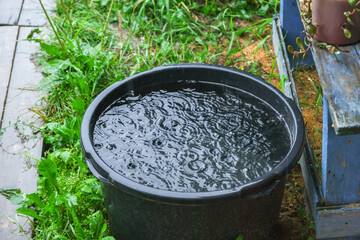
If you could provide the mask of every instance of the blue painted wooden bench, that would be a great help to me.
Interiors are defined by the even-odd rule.
[[[299,64],[307,64],[316,66],[324,93],[323,106],[323,136],[322,169],[320,175],[316,169],[309,142],[300,161],[306,188],[307,196],[315,222],[317,238],[322,239],[327,238],[360,239],[360,43],[350,46],[340,48],[344,51],[339,55],[335,56],[323,49],[312,47],[312,58]],[[273,40],[275,51],[278,57],[279,73],[288,78],[288,94],[298,102],[295,84],[291,73],[296,64],[292,61],[292,57],[286,50],[286,46],[290,44],[294,46],[296,37],[301,35],[303,28],[296,0],[281,0],[280,11],[280,17],[275,15],[273,26]]]

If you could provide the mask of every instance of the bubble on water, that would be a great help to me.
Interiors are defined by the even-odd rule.
[[[109,150],[117,149],[116,148],[116,144],[110,143],[107,145],[106,144],[106,148]]]
[[[150,141],[152,146],[159,148],[160,148],[166,145],[166,139],[163,137],[156,137],[154,138]]]
[[[117,100],[101,114],[95,125],[93,133],[93,144],[96,151],[105,163],[121,175],[132,180],[151,187],[174,191],[187,192],[214,191],[233,188],[249,182],[263,175],[277,165],[282,158],[288,153],[291,145],[290,135],[285,122],[273,109],[249,95],[230,89],[220,92],[217,85],[212,92],[207,84],[204,88],[191,82],[183,82],[183,90],[174,91],[166,90],[155,91],[144,95],[136,95],[132,94]]]
[[[127,168],[133,170],[137,168],[135,167],[137,167],[135,163],[130,162],[127,166]]]
[[[203,172],[206,169],[207,165],[207,164],[200,160],[193,160],[188,162],[187,162],[184,167],[184,169],[187,173],[194,174]]]
[[[94,143],[94,148],[97,150],[101,149],[103,146],[103,144],[99,143],[95,144]]]

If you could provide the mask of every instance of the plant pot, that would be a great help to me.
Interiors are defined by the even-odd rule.
[[[356,12],[350,17],[352,21],[355,25],[353,26],[347,22],[343,12],[352,11],[353,9],[348,2],[348,0],[312,0],[312,21],[313,25],[317,26],[317,31],[314,37],[319,41],[334,45],[347,45],[356,43],[360,41],[360,13]],[[343,30],[340,26],[346,22],[346,27],[351,33],[351,39],[345,37]]]
[[[91,103],[84,116],[81,129],[81,141],[86,160],[90,170],[102,182],[105,204],[109,218],[112,232],[117,239],[151,239],[168,240],[175,239],[214,240],[224,239],[232,240],[241,234],[247,239],[269,239],[278,218],[284,189],[286,175],[300,158],[304,145],[305,131],[301,114],[293,101],[285,96],[277,89],[260,78],[246,72],[231,68],[221,66],[200,64],[181,64],[161,67],[130,77],[107,88]],[[283,147],[287,141],[291,141],[290,147],[274,168],[250,182],[228,189],[216,189],[211,191],[189,192],[161,189],[145,185],[130,179],[128,174],[122,174],[112,168],[108,158],[100,155],[95,148],[93,134],[97,119],[101,116],[105,109],[117,99],[128,95],[131,91],[135,94],[146,94],[156,90],[177,91],[185,86],[189,90],[187,83],[191,88],[204,89],[211,89],[219,92],[228,91],[235,91],[240,94],[246,93],[250,97],[268,106],[270,110],[283,117],[290,139],[277,141],[275,145]],[[265,156],[260,156],[249,163],[255,165]],[[219,161],[219,158],[209,156],[204,161]],[[117,164],[126,161],[122,158],[116,158]],[[145,162],[150,163],[152,157],[146,157]],[[177,161],[178,154],[174,154],[174,161]],[[232,102],[230,106],[239,106]],[[221,110],[226,106],[221,105]],[[266,129],[271,128],[267,124]],[[183,103],[180,104],[187,109]],[[167,152],[173,151],[169,148]]]

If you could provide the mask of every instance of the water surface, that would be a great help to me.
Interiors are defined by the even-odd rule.
[[[283,119],[270,107],[256,98],[242,92],[229,89],[225,91],[203,90],[188,85],[177,91],[154,91],[145,95],[130,95],[117,100],[105,110],[96,123],[93,134],[93,143],[98,154],[111,168],[127,178],[154,188],[182,192],[200,192],[230,189],[247,183],[265,174],[277,165],[289,151],[291,143],[288,129]]]

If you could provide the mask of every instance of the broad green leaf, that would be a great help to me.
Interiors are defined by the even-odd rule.
[[[50,193],[52,194],[47,194],[50,196],[48,200],[45,204],[44,211],[45,213],[49,212],[51,213],[55,213],[55,212],[58,208],[57,209],[56,204],[57,194],[54,192]]]
[[[53,56],[61,56],[60,48],[50,45],[47,44],[43,42],[42,43],[41,41],[40,46],[48,55]]]
[[[67,200],[70,207],[72,207],[78,205],[77,202],[77,198],[76,196],[71,194],[67,194],[66,196],[66,200]]]
[[[64,69],[65,69],[71,65],[70,61],[67,59],[68,60],[53,59],[53,60],[46,62],[43,66],[42,71],[47,74],[53,74],[58,72]]]
[[[53,161],[57,161],[55,160],[59,159],[64,162],[66,163],[70,158],[71,156],[71,152],[68,151],[64,149],[65,150],[59,150],[55,151],[52,153],[48,155],[48,159],[49,158]]]
[[[56,130],[58,130],[58,133],[62,133],[64,137],[67,136],[71,137],[72,135],[72,133],[73,129],[71,128],[66,127],[68,126],[62,126]]]
[[[35,207],[43,208],[44,205],[39,196],[39,194],[35,193],[31,193],[33,194],[27,194],[26,197],[29,201],[30,200],[38,206]]]
[[[45,178],[44,184],[45,190],[46,190],[48,195],[52,195],[54,191],[53,189],[53,185],[50,180],[49,180]]]
[[[53,185],[58,189],[57,178],[57,167],[55,163],[49,159],[45,158],[46,159],[41,160],[39,164],[38,165],[38,170],[39,174],[43,176]]]
[[[23,208],[19,208],[15,211],[19,214],[25,215],[31,217],[32,217],[41,221],[44,221],[44,219],[33,210],[32,209],[21,207]]]
[[[4,189],[0,188],[0,194],[1,194],[7,198],[10,199],[11,197],[11,196],[19,194],[21,194],[21,190],[19,189]]]
[[[81,191],[82,191],[86,193],[92,193],[92,190],[90,186],[86,184],[85,184],[81,187]]]
[[[61,151],[60,156],[59,154],[60,159],[64,161],[65,163],[70,159],[71,155],[72,154],[68,151]]]
[[[258,12],[259,15],[265,17],[267,12],[268,12],[269,8],[269,4],[262,4]]]
[[[78,114],[82,114],[84,112],[85,104],[83,99],[81,98],[76,98],[71,104],[71,106],[73,110],[74,111],[80,113]]]
[[[15,205],[17,205],[21,204],[24,200],[24,196],[21,194],[16,194],[10,197],[10,199],[11,203]]]
[[[46,127],[51,131],[53,132],[60,127],[61,127],[61,124],[56,122],[51,122],[53,123],[48,123],[44,126]]]

